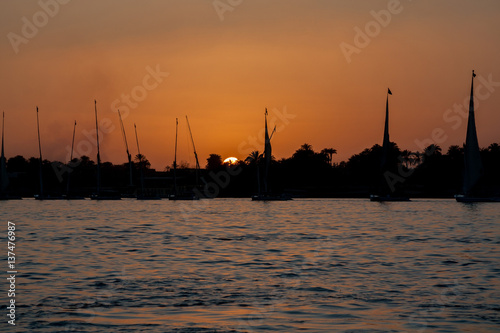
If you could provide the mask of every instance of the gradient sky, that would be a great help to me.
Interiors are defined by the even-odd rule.
[[[277,0],[179,0],[175,1],[155,0],[59,0],[36,1],[0,1],[0,110],[6,113],[6,156],[38,156],[35,106],[39,107],[44,158],[66,161],[71,141],[73,120],[78,121],[76,145],[95,160],[94,142],[85,135],[94,129],[94,98],[98,101],[99,118],[112,120],[111,131],[103,136],[101,147],[102,160],[124,164],[126,157],[115,107],[125,111],[124,121],[132,154],[137,154],[132,124],[137,123],[141,150],[158,170],[173,161],[175,118],[179,118],[179,159],[193,163],[185,120],[188,114],[202,167],[210,153],[245,158],[249,151],[263,148],[262,138],[253,143],[251,137],[262,135],[264,108],[268,108],[279,129],[272,141],[276,158],[288,157],[305,141],[316,150],[332,147],[339,151],[334,161],[341,161],[382,140],[386,92],[390,86],[390,137],[403,149],[421,150],[416,140],[431,139],[434,129],[443,129],[436,137],[445,152],[449,145],[460,145],[465,141],[466,121],[458,113],[446,112],[456,104],[468,103],[472,68],[478,73],[475,83],[482,97],[478,102],[476,117],[480,147],[500,140],[500,42],[500,1],[430,0],[402,0],[386,25],[377,24],[371,12],[386,10],[393,1]],[[170,73],[153,89],[153,80],[145,81],[151,90],[127,111],[121,96],[142,91],[148,68]],[[353,53],[348,61],[340,45],[356,45],[356,27],[363,31],[370,27],[369,42],[358,38],[358,53]],[[51,4],[52,15],[43,14],[41,3]],[[214,5],[235,4],[221,14]],[[35,22],[40,26],[35,34],[24,26]],[[27,39],[13,47],[13,35]],[[285,122],[276,117],[276,111],[289,115]],[[485,86],[489,76],[494,83]]]

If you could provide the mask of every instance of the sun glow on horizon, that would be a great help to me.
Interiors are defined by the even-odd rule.
[[[225,164],[233,165],[237,163],[239,160],[238,158],[234,157],[230,157],[226,158],[223,162]]]

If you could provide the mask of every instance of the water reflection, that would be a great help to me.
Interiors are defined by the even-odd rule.
[[[196,202],[157,201],[144,203],[126,199],[121,202],[39,202],[34,200],[2,203],[2,217],[18,221],[20,270],[19,299],[22,304],[19,324],[26,329],[39,332],[82,331],[154,331],[219,332],[308,331],[321,332],[344,331],[460,331],[494,331],[498,328],[499,274],[498,266],[500,233],[496,225],[500,218],[500,206],[492,204],[468,206],[449,200],[419,200],[381,205],[362,200],[302,200],[268,203],[234,199],[218,199]]]

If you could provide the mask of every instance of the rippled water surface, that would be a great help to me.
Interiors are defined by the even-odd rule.
[[[154,201],[148,202],[127,199],[118,202],[74,201],[41,202],[33,200],[0,202],[0,214],[3,222],[2,243],[5,248],[7,219],[17,223],[17,324],[14,330],[7,325],[4,305],[0,330],[25,332],[401,332],[499,332],[500,326],[500,204],[465,205],[449,200],[417,200],[410,202],[380,204],[362,200],[296,200],[288,202],[253,202],[248,199],[218,199],[193,202]],[[6,276],[7,264],[5,256],[1,262]],[[7,305],[7,296],[4,290],[1,300]],[[2,290],[9,289],[4,281]]]

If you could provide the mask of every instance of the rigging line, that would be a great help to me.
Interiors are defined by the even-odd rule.
[[[194,140],[190,126],[189,121],[187,115],[186,116],[186,120],[190,136],[192,145],[193,147],[193,151],[196,162],[195,167],[197,169],[201,168],[199,166],[199,162],[197,152],[195,146]]]
[[[129,150],[128,144],[126,136],[126,132],[125,131],[123,122],[120,111],[118,109],[118,112],[120,123],[121,128],[122,132],[122,137],[123,137],[126,148],[127,157],[128,156],[130,155]]]

